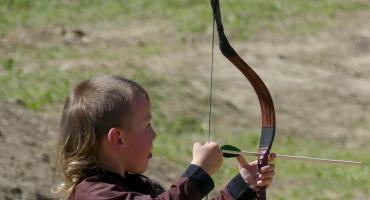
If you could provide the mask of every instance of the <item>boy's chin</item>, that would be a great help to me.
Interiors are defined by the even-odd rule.
[[[133,170],[130,170],[131,173],[138,174],[142,174],[146,172],[148,168],[148,165],[146,165],[146,166],[142,168],[138,168]]]

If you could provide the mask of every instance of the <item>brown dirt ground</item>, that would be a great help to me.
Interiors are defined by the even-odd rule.
[[[278,133],[285,134],[311,135],[315,137],[325,137],[339,139],[348,147],[355,148],[363,143],[368,146],[370,122],[370,20],[370,12],[359,12],[354,14],[338,16],[338,24],[336,29],[313,36],[288,38],[276,33],[262,33],[248,42],[232,42],[242,57],[247,59],[251,66],[257,66],[256,70],[266,82],[274,98],[278,121]],[[58,182],[54,166],[54,143],[56,135],[60,108],[39,112],[32,112],[15,103],[0,101],[0,199],[19,199],[26,200],[39,199],[55,199],[50,191],[52,186]],[[169,82],[177,83],[173,77],[178,76],[190,80],[189,90],[205,98],[208,94],[208,87],[210,48],[209,39],[204,36],[199,40],[189,37],[185,48],[177,48],[172,45],[180,40],[173,29],[162,29],[165,25],[156,27],[150,26],[143,28],[134,25],[126,27],[128,34],[124,31],[110,26],[102,32],[91,27],[86,27],[93,41],[100,41],[94,48],[106,45],[113,51],[126,47],[140,45],[142,38],[157,39],[156,35],[165,35],[161,41],[161,52],[159,56],[149,56],[145,59],[133,58],[132,62],[138,63],[155,73],[169,78]],[[259,110],[256,98],[245,79],[216,52],[214,97],[216,104],[214,129],[229,132],[241,132],[243,127],[256,128],[259,123]],[[180,175],[181,170],[175,164],[156,157],[148,174],[167,184]],[[41,41],[43,37],[39,34],[35,36],[37,41],[29,40],[34,46],[53,45]],[[65,61],[64,67],[72,66],[71,62],[80,62],[82,66],[94,65],[94,62],[80,61]],[[182,109],[188,109],[191,103],[184,103]],[[227,113],[228,117],[223,119],[223,113]],[[106,66],[116,64],[107,62]],[[250,119],[248,123],[244,122],[246,118]],[[240,88],[247,88],[241,93]],[[365,138],[362,142],[359,138]],[[209,30],[207,36],[211,35]]]

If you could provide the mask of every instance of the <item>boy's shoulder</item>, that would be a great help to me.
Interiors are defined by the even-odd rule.
[[[106,173],[100,173],[86,178],[76,185],[75,189],[74,190],[74,199],[98,199],[98,197],[102,197],[107,195],[108,194],[112,194],[116,192],[123,192],[128,191],[128,187],[123,183],[120,182],[119,177],[109,173],[104,172]]]
[[[152,180],[147,177],[142,175],[126,173],[124,177],[114,172],[107,171],[86,178],[79,183],[76,187],[74,193],[74,199],[91,199],[110,198],[114,197],[127,195],[131,192],[136,192],[153,196],[156,196],[164,191],[158,182]]]
[[[156,194],[158,195],[164,192],[165,192],[165,190],[162,186],[158,180],[154,179],[148,177],[143,175],[139,175],[141,179],[145,182],[146,182],[151,185],[152,188],[155,193]]]

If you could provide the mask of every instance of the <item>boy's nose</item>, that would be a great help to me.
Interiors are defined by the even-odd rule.
[[[156,130],[155,132],[153,128],[153,141],[155,139],[157,135]]]
[[[151,127],[151,129],[153,140],[156,138],[157,134],[155,130],[153,130],[155,129]]]

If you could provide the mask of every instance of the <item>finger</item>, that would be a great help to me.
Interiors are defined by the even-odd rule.
[[[270,154],[269,155],[268,162],[269,164],[273,162],[277,157],[276,153],[272,153]],[[257,166],[258,161],[256,160],[250,163],[248,164],[251,166]]]
[[[213,145],[218,146],[218,143],[214,141],[212,141],[212,140],[208,142],[208,144],[212,144]]]
[[[271,162],[275,160],[277,156],[276,153],[270,153],[269,155],[268,162]]]
[[[272,178],[274,177],[275,173],[276,172],[267,172],[269,173],[259,174],[258,176],[259,180],[273,179]]]
[[[194,143],[194,146],[198,146],[202,145],[198,142]]]
[[[270,172],[275,170],[275,165],[273,164],[269,164],[261,168],[260,173],[265,173]]]
[[[261,180],[257,181],[257,186],[269,186],[272,182],[272,178],[270,179]]]
[[[215,141],[211,141],[207,143],[207,147],[208,146],[212,148],[216,148],[219,149],[219,147],[218,143],[214,142]]]
[[[257,160],[254,161],[249,163],[250,166],[252,166],[256,167],[258,162]]]

